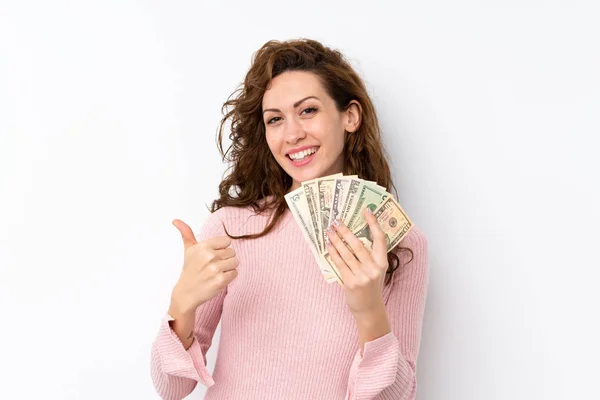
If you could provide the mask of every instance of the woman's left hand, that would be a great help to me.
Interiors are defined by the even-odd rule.
[[[327,249],[341,276],[348,306],[350,310],[355,316],[378,311],[385,308],[382,291],[384,281],[388,267],[387,250],[387,245],[384,233],[375,217],[372,213],[366,212],[366,207],[365,214],[373,239],[373,248],[370,252],[359,239],[339,220],[339,225],[332,224],[327,233],[330,243],[327,244]],[[345,245],[341,238],[350,246],[351,250]]]

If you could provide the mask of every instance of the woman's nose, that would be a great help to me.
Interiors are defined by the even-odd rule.
[[[297,143],[301,139],[305,137],[306,135],[300,122],[295,120],[291,120],[288,125],[286,132],[286,140],[290,143]]]

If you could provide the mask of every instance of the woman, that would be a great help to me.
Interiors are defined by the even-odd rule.
[[[237,97],[223,104],[232,108],[221,121],[218,138],[220,152],[231,164],[231,171],[219,185],[219,198],[212,203],[211,213],[197,238],[182,220],[172,222],[182,234],[185,250],[183,271],[172,292],[170,308],[164,318],[152,347],[151,373],[156,390],[164,399],[182,399],[200,382],[208,387],[205,399],[415,399],[416,390],[416,368],[428,281],[427,240],[415,225],[392,251],[387,252],[383,233],[374,215],[364,212],[374,241],[372,251],[368,252],[344,224],[334,225],[328,235],[328,250],[343,280],[343,284],[328,284],[316,267],[316,262],[283,197],[305,181],[338,173],[376,182],[389,191],[393,184],[382,145],[376,112],[363,82],[340,53],[310,39],[283,42],[269,41],[256,54]],[[212,377],[206,367],[206,354],[220,319],[222,323],[220,342]],[[230,117],[232,146],[224,153],[222,130]]]

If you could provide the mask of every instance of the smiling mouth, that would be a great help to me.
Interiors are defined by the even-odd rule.
[[[299,158],[294,158],[290,157],[290,154],[286,154],[285,156],[289,159],[294,162],[300,162],[305,160],[313,156],[319,151],[320,147],[321,146],[317,146],[315,151],[314,152],[307,155],[302,158],[298,159]]]

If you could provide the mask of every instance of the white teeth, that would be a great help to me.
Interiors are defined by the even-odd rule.
[[[309,149],[289,155],[293,160],[300,160],[311,154],[315,153],[317,150],[316,146],[315,148]]]

